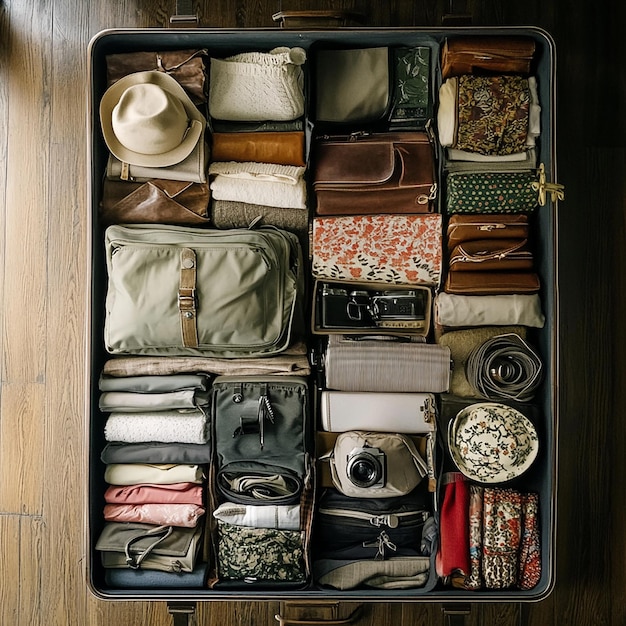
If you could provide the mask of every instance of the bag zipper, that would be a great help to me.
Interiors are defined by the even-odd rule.
[[[378,515],[345,509],[336,509],[320,508],[317,513],[321,514],[336,517],[346,518],[348,520],[354,520],[365,521],[375,527],[379,528],[383,526],[390,528],[397,528],[401,525],[405,527],[409,524],[414,523],[425,522],[431,515],[426,511],[413,511]]]

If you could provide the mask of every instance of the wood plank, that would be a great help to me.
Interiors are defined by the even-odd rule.
[[[42,555],[47,537],[47,529],[44,521],[41,517],[24,516],[20,517],[20,539],[19,550],[20,554],[19,581],[20,586],[19,619],[10,624],[27,624],[31,626],[42,626],[54,623],[49,618],[48,605],[42,602],[42,592],[45,574],[41,567]],[[2,621],[4,625],[10,623]],[[59,623],[68,623],[67,620]]]
[[[45,386],[34,383],[3,383],[0,399],[0,512],[7,513],[38,515],[42,513],[44,482],[41,477],[46,465],[40,462],[45,456],[46,443],[44,430],[45,426]]]
[[[20,569],[20,521],[19,516],[9,515],[0,515],[0,544],[2,583],[0,587],[0,624],[19,624],[20,588],[22,582],[19,575]]]
[[[4,78],[8,84],[10,120],[8,127],[8,138],[5,229],[7,233],[4,249],[4,315],[2,321],[3,351],[2,378],[9,381],[43,382],[45,373],[46,299],[46,224],[48,205],[49,168],[47,139],[50,127],[51,47],[51,2],[42,0],[36,3],[24,2],[12,3],[9,8],[11,35],[9,47],[9,71]]]

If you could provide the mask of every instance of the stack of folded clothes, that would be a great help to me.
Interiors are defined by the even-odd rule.
[[[210,377],[203,374],[175,374],[119,377],[102,376],[100,380],[100,410],[107,415],[104,432],[107,443],[101,454],[102,461],[106,464],[105,481],[108,485],[105,495],[104,516],[105,524],[96,546],[100,551],[108,582],[112,585],[179,586],[202,586],[206,573],[206,564],[201,548],[204,525],[202,521],[205,513],[205,467],[210,461],[208,414]]]

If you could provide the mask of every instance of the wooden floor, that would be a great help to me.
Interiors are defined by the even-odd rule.
[[[92,598],[85,584],[83,535],[84,367],[86,280],[86,49],[90,37],[105,27],[165,25],[175,3],[155,0],[0,0],[0,389],[0,626],[171,625],[164,603],[106,603]],[[560,181],[566,185],[566,200],[560,207],[560,301],[561,311],[560,452],[556,589],[546,601],[531,605],[474,605],[467,625],[626,625],[626,361],[626,189],[624,4],[578,0],[467,0],[476,25],[538,25],[552,33],[558,46],[558,146]],[[237,27],[272,26],[271,14],[282,8],[355,8],[367,13],[371,25],[438,25],[447,3],[442,0],[347,2],[208,0],[194,3],[203,25]],[[280,609],[278,603],[201,605],[198,609],[198,624],[269,626]],[[442,624],[439,605],[376,605],[367,607],[361,625]]]

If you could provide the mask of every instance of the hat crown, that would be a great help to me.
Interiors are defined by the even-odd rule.
[[[143,83],[130,86],[124,91],[112,113],[112,128],[119,142],[128,149],[142,154],[157,155],[173,150],[182,143],[189,125],[189,119],[182,102],[171,93],[157,85],[149,83]]]

